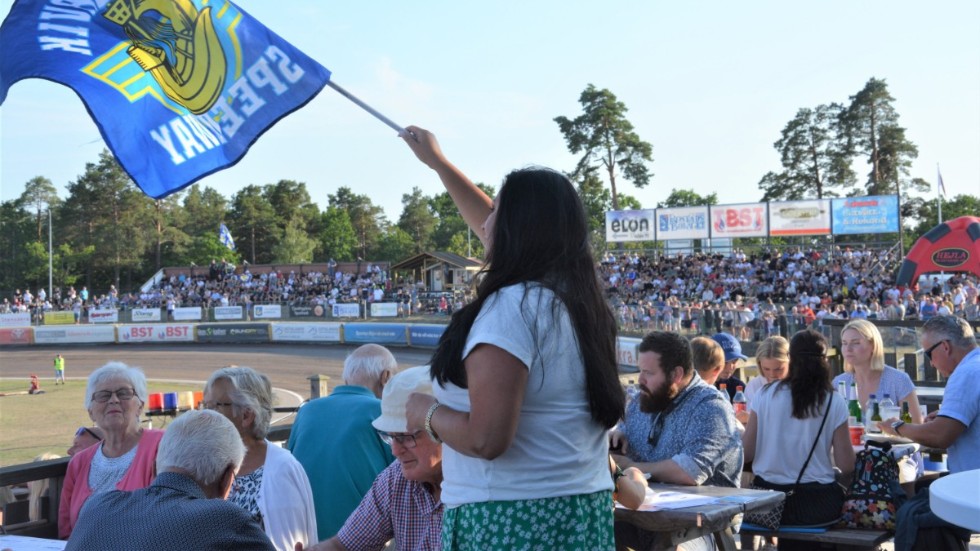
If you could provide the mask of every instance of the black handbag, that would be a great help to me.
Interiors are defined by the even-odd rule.
[[[765,512],[745,514],[745,522],[758,525],[774,531],[778,530],[781,525],[790,526],[824,526],[836,523],[841,515],[841,508],[845,499],[843,488],[835,482],[827,484],[819,483],[799,483],[818,443],[832,404],[832,398],[828,404],[815,440],[807,458],[794,484],[777,484],[769,482],[757,476],[750,487],[754,489],[764,489],[784,492],[786,497],[783,503]]]

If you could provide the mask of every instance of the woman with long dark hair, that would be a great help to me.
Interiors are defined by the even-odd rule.
[[[483,239],[487,261],[480,275],[476,300],[455,313],[431,360],[435,397],[415,394],[408,404],[409,426],[422,429],[444,442],[442,500],[445,505],[442,549],[527,548],[568,549],[609,549],[613,548],[612,480],[608,465],[606,432],[622,417],[625,401],[615,358],[615,320],[602,294],[589,242],[586,215],[574,187],[564,175],[549,169],[529,168],[510,172],[493,201],[444,157],[432,133],[413,126],[405,140],[420,160],[436,171],[469,226]]]
[[[832,389],[829,364],[826,357],[828,346],[823,336],[814,330],[803,330],[792,336],[789,347],[789,375],[784,379],[773,382],[762,388],[750,405],[750,414],[743,441],[746,464],[751,461],[755,479],[753,486],[784,490],[795,489],[792,498],[787,499],[782,520],[783,525],[823,525],[835,522],[840,516],[844,495],[837,485],[834,467],[840,470],[844,480],[848,480],[854,469],[855,454],[850,442],[847,407],[842,397]]]

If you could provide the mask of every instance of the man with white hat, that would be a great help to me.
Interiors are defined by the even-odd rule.
[[[389,444],[397,460],[378,475],[371,488],[335,536],[310,548],[309,551],[381,551],[389,540],[394,539],[398,550],[441,549],[441,531],[443,508],[440,498],[442,475],[442,445],[431,438],[422,427],[409,427],[405,416],[407,400],[412,393],[432,394],[432,383],[429,373],[429,366],[420,366],[404,370],[393,376],[384,387],[381,403],[382,414],[372,423],[383,440]]]

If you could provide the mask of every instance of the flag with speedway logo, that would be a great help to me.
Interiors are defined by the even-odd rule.
[[[219,229],[219,241],[223,244],[228,248],[233,251],[236,249],[234,240],[231,234],[226,225],[222,223]]]
[[[158,199],[181,189],[209,174],[237,163],[258,137],[280,119],[310,101],[329,81],[330,71],[295,48],[231,2],[199,0],[17,0],[0,27],[0,106],[12,84],[24,78],[43,78],[70,87],[80,96],[110,149],[136,184],[148,195]]]

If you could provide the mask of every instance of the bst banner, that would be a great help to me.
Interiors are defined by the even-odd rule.
[[[139,343],[154,342],[158,343],[169,342],[194,342],[194,325],[190,324],[134,324],[132,325],[120,325],[117,329],[119,343]]]
[[[605,215],[606,225],[606,242],[649,241],[654,241],[654,226],[653,222],[654,214],[654,209],[638,210],[607,211]]]
[[[656,233],[658,241],[676,240],[709,239],[709,213],[707,205],[699,207],[665,208],[656,209]]]
[[[28,327],[16,327],[12,328],[0,328],[0,345],[13,345],[32,344],[32,328]]]
[[[832,199],[832,206],[833,234],[838,235],[888,233],[894,233],[899,231],[898,218],[898,198],[895,194],[884,196],[874,196]]]
[[[768,222],[767,203],[751,203],[749,204],[719,205],[710,207],[711,227],[711,237],[766,237],[768,233]]]
[[[770,234],[774,236],[797,235],[827,235],[831,233],[831,202],[827,199],[816,200],[775,202],[770,203],[769,210]]]

